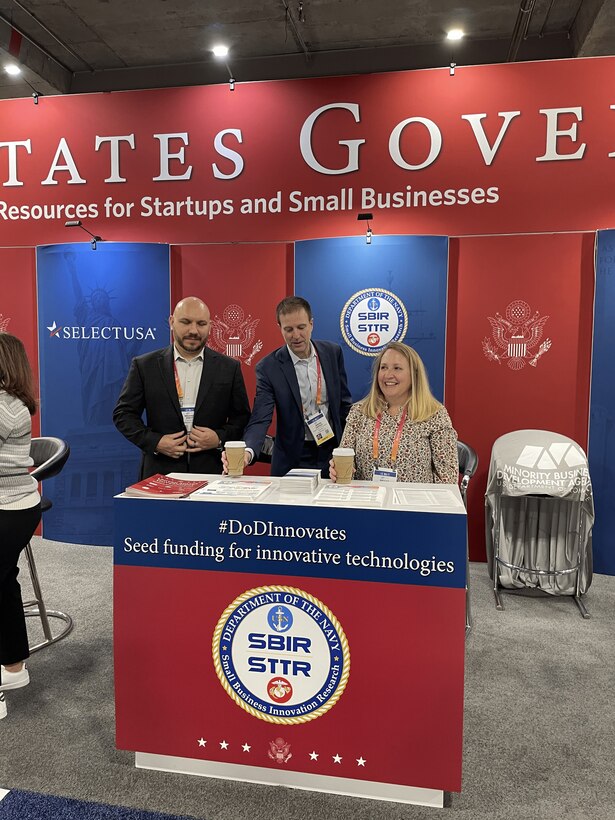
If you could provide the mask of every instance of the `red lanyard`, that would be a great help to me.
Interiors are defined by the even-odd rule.
[[[405,407],[398,425],[395,436],[393,441],[391,453],[391,463],[395,464],[397,458],[403,427],[407,417],[407,410]],[[379,455],[379,434],[382,421],[382,414],[379,414],[377,417],[373,435],[373,458],[374,462],[377,462]]]
[[[173,363],[174,370],[175,382],[178,396],[180,403],[184,396],[184,394],[181,385],[175,359]]]
[[[321,368],[318,356],[314,347],[314,355],[316,363],[317,376],[316,399],[316,410],[319,410],[322,399],[322,377]],[[309,377],[309,362],[308,365],[308,384],[310,384]],[[306,416],[307,416],[307,411],[305,405],[303,409]]]
[[[314,354],[316,359],[317,379],[316,404],[317,410],[320,406],[322,398],[322,381],[321,368],[319,360],[315,350]]]

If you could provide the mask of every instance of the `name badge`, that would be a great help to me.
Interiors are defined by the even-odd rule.
[[[373,481],[380,484],[387,483],[397,483],[397,471],[394,469],[379,467],[375,467],[373,471]]]
[[[195,406],[189,406],[181,408],[182,415],[185,427],[188,433],[192,430],[194,419]]]
[[[317,412],[311,416],[306,418],[306,422],[315,439],[316,444],[320,445],[334,437],[334,433],[325,415],[321,412]]]

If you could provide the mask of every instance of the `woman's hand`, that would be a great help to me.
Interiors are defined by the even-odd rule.
[[[337,473],[335,468],[335,464],[333,459],[331,459],[329,463],[329,472],[330,478],[333,483],[336,483],[337,479]]]

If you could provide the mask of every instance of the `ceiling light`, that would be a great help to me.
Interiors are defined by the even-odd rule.
[[[227,56],[229,52],[229,47],[222,45],[217,45],[212,48],[213,55],[219,58],[223,58]]]
[[[14,64],[5,64],[4,69],[7,74],[14,76],[21,75],[21,68]]]
[[[461,40],[464,36],[464,31],[461,29],[452,29],[447,32],[447,40]]]

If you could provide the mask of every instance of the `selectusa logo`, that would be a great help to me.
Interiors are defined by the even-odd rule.
[[[94,326],[90,327],[80,326],[59,326],[54,319],[52,326],[47,326],[50,338],[59,338],[75,340],[106,340],[111,341],[156,339],[156,327],[102,326]]]

